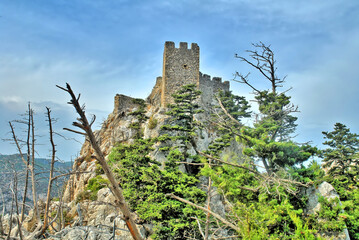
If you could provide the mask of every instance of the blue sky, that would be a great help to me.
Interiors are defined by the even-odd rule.
[[[156,77],[162,75],[162,54],[165,41],[197,43],[201,49],[201,72],[214,76],[219,76],[226,80],[231,80],[235,71],[246,73],[253,70],[234,58],[235,53],[242,55],[256,42],[261,41],[272,46],[277,58],[279,75],[288,76],[285,88],[294,87],[290,93],[300,110],[297,141],[311,141],[318,146],[322,141],[321,131],[330,131],[335,122],[343,122],[355,132],[359,132],[358,114],[359,64],[359,2],[355,0],[338,1],[328,0],[274,0],[169,0],[157,1],[115,0],[99,1],[77,0],[68,1],[62,0],[0,0],[0,138],[9,138],[7,121],[19,118],[19,114],[26,112],[27,102],[31,101],[37,113],[39,155],[46,157],[48,153],[45,118],[45,106],[52,106],[54,117],[59,118],[57,128],[60,133],[63,127],[70,127],[75,115],[72,108],[66,104],[68,96],[54,86],[69,82],[75,91],[82,93],[82,101],[86,103],[88,113],[96,114],[98,118],[97,127],[113,108],[113,97],[117,93],[144,98],[150,93]],[[82,144],[71,141],[65,141],[58,139],[58,155],[65,161],[75,156]],[[248,88],[233,82],[230,88],[237,94],[252,97]],[[3,141],[0,145],[0,154],[14,153],[17,149]],[[253,81],[261,88],[270,87],[253,73]],[[18,124],[17,130],[21,136],[22,127]]]

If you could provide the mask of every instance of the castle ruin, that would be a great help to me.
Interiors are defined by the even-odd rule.
[[[200,60],[200,51],[199,47],[196,43],[192,43],[189,50],[187,42],[180,42],[179,48],[176,48],[174,42],[168,41],[165,42],[163,58],[163,68],[162,77],[157,77],[156,83],[151,93],[147,98],[147,102],[153,106],[162,107],[166,107],[168,103],[173,103],[173,99],[172,94],[176,93],[182,86],[190,84],[195,84],[202,93],[200,100],[203,107],[210,107],[214,98],[214,95],[220,90],[225,91],[229,91],[229,82],[227,81],[222,82],[222,78],[218,77],[212,77],[206,74],[202,74],[199,70]],[[137,105],[133,103],[132,98],[124,95],[116,95],[114,107],[115,112],[119,112],[123,109],[136,107]]]
[[[167,41],[165,42],[163,58],[163,68],[162,77],[157,77],[156,83],[151,93],[147,99],[150,104],[157,106],[166,107],[168,104],[173,102],[172,95],[173,94],[180,90],[181,86],[189,84],[196,84],[202,92],[201,100],[204,104],[209,103],[212,101],[214,95],[218,90],[229,91],[229,81],[222,82],[222,78],[216,77],[211,78],[208,74],[203,74],[199,71],[200,55],[200,51],[199,47],[196,43],[192,43],[189,50],[187,42],[180,42],[179,48],[176,48],[174,42]]]

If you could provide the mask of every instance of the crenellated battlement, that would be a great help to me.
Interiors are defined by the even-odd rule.
[[[165,44],[165,51],[168,50],[177,49],[186,50],[199,51],[199,45],[198,47],[197,43],[191,43],[191,47],[192,48],[188,49],[188,43],[186,42],[180,42],[179,44],[179,48],[177,48],[175,47],[175,43],[171,41],[166,41]]]
[[[202,86],[206,86],[210,87],[215,91],[221,90],[225,91],[229,91],[230,86],[229,81],[226,81],[222,82],[222,78],[220,77],[215,77],[211,78],[211,76],[207,74],[202,74],[200,71],[199,75],[200,73],[199,81],[200,79],[200,87]]]

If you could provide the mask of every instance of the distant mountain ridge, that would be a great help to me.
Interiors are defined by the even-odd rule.
[[[25,176],[25,166],[21,158],[20,154],[2,155],[0,153],[0,195],[0,206],[5,205],[6,211],[9,211],[11,207],[11,200],[12,200],[10,188],[13,183],[14,174],[16,171],[19,179],[17,189],[18,198],[22,199],[24,190],[25,182],[24,180]],[[50,159],[42,158],[35,158],[35,169],[36,177],[37,185],[36,183],[39,199],[44,198],[46,194],[50,167]],[[71,171],[71,162],[58,162],[58,160],[55,164],[55,175],[62,174]],[[54,185],[53,192],[57,197],[59,191],[68,178],[68,177],[57,180]],[[29,185],[27,197],[31,203],[31,181],[29,176],[28,183]],[[26,153],[24,156],[26,161]]]

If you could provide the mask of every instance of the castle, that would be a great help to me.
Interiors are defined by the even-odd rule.
[[[196,84],[202,92],[201,98],[203,103],[208,103],[212,101],[214,95],[218,90],[229,91],[229,81],[222,82],[222,78],[216,77],[211,78],[208,74],[203,74],[199,71],[200,59],[200,48],[196,43],[192,43],[189,50],[187,42],[180,42],[179,48],[176,48],[174,42],[167,41],[165,42],[163,58],[163,68],[162,77],[157,77],[156,83],[151,93],[147,99],[150,104],[157,106],[166,107],[168,103],[172,103],[172,94],[176,93],[183,85],[192,84]]]
[[[214,98],[214,95],[220,90],[229,91],[229,82],[227,81],[222,82],[221,77],[215,77],[211,78],[208,74],[203,74],[199,71],[200,59],[200,48],[196,43],[192,43],[189,50],[187,42],[180,42],[179,48],[176,48],[174,42],[168,41],[165,42],[163,58],[163,67],[162,76],[158,77],[151,93],[147,98],[147,102],[153,106],[160,107],[166,107],[168,104],[173,102],[172,95],[178,91],[184,85],[191,84],[195,84],[202,93],[200,99],[203,107],[210,106]],[[125,106],[131,105],[131,98],[123,95],[115,95],[115,111],[121,109]]]

